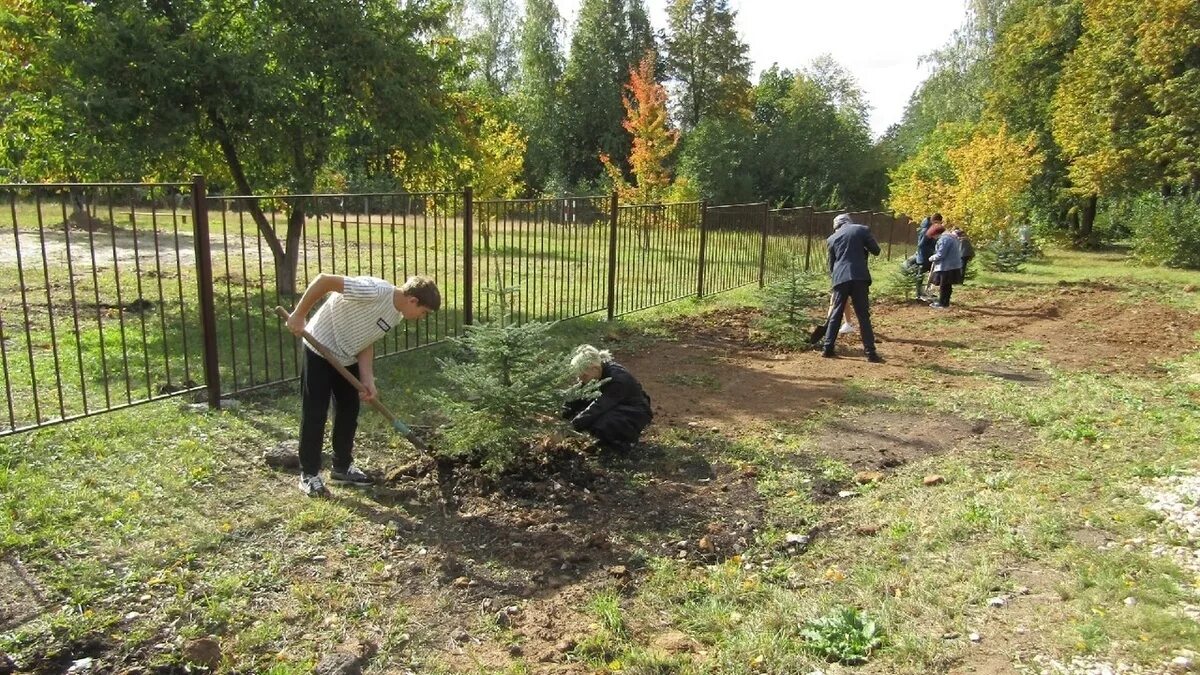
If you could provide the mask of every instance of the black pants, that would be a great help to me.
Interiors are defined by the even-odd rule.
[[[859,329],[865,351],[869,355],[875,353],[875,342],[869,309],[869,283],[865,281],[852,281],[835,286],[833,290],[832,310],[828,320],[824,342],[824,350],[831,351],[834,347],[845,311],[847,299],[852,300],[855,313],[859,323]]]
[[[632,444],[637,442],[642,432],[650,422],[650,418],[641,410],[627,409],[622,406],[618,406],[599,418],[587,431],[602,444]]]
[[[602,415],[585,431],[596,439],[602,445],[629,445],[637,442],[645,428],[650,424],[652,417],[644,408],[634,406],[618,405]],[[586,408],[591,401],[586,400],[570,401],[564,406],[563,415],[564,419],[572,419]]]
[[[938,301],[940,305],[948,307],[950,304],[950,300],[953,288],[953,284],[949,283],[942,283],[939,288],[939,299]]]
[[[333,465],[335,469],[344,470],[352,463],[352,451],[360,405],[359,392],[334,367],[320,355],[305,347],[305,360],[301,376],[302,400],[302,415],[300,427],[299,459],[303,473],[315,475],[320,472],[322,461],[322,445],[331,396],[334,404],[333,441]],[[348,371],[358,377],[358,364],[347,366]]]

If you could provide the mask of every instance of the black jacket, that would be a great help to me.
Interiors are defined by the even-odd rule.
[[[626,368],[615,362],[603,363],[601,378],[609,380],[600,386],[601,395],[593,400],[582,399],[570,402],[564,409],[564,417],[570,419],[573,428],[578,431],[585,431],[603,416],[613,411],[633,416],[647,423],[652,419],[651,402],[641,385]]]
[[[867,262],[867,254],[879,255],[882,250],[867,226],[850,223],[843,226],[827,239],[829,254],[829,267],[832,287],[852,281],[872,282]]]

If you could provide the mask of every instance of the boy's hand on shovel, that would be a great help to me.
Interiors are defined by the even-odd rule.
[[[291,333],[297,337],[303,337],[306,327],[306,323],[305,318],[302,314],[294,312],[289,314],[285,322],[285,324]]]

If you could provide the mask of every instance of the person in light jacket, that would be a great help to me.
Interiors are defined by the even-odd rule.
[[[953,286],[964,281],[962,250],[960,239],[951,231],[946,231],[938,239],[935,252],[931,259],[933,263],[933,273],[931,279],[931,284],[939,286],[939,299],[929,305],[936,309],[944,309],[949,307]]]

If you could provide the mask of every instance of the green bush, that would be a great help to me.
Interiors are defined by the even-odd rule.
[[[977,257],[984,268],[991,271],[1008,272],[1020,272],[1028,261],[1040,252],[1033,238],[1024,238],[1012,231],[1006,230],[1000,233],[997,238],[983,246]]]
[[[800,635],[805,639],[804,648],[828,661],[853,665],[865,663],[872,652],[883,644],[883,634],[876,622],[852,607],[833,608],[826,616],[806,621]]]
[[[478,463],[486,472],[499,473],[533,463],[535,448],[546,446],[545,439],[566,434],[570,427],[557,416],[566,401],[598,394],[598,383],[583,386],[573,383],[568,354],[552,349],[549,332],[553,324],[542,322],[515,323],[506,310],[500,321],[468,327],[464,335],[453,340],[460,348],[457,357],[438,360],[449,388],[429,395],[429,403],[444,416],[436,449],[441,456]]]
[[[1112,211],[1126,219],[1132,232],[1134,256],[1142,263],[1194,269],[1200,268],[1200,201],[1190,197],[1178,197],[1164,198],[1157,195],[1144,195],[1115,206]]]

